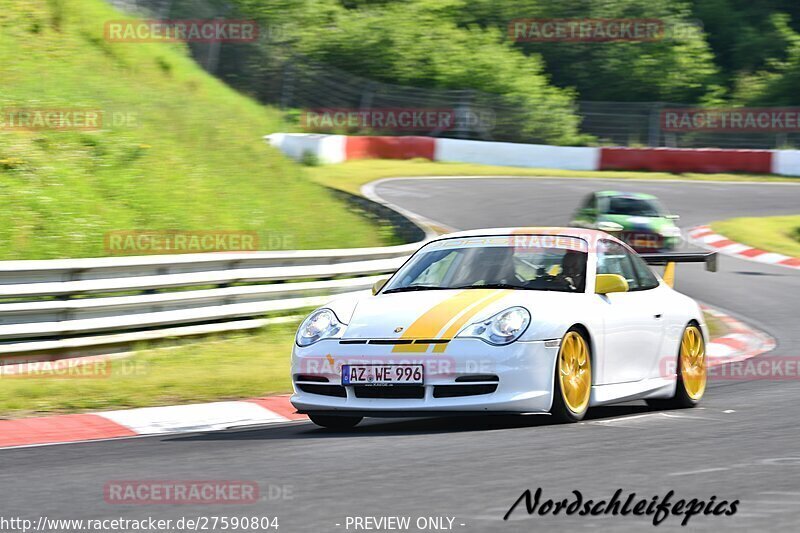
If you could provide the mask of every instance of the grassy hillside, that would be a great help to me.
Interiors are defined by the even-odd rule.
[[[291,248],[383,245],[373,226],[333,199],[323,187],[308,180],[301,167],[289,162],[263,143],[262,135],[281,129],[278,114],[239,94],[200,70],[180,44],[107,43],[103,37],[104,21],[123,18],[101,0],[0,0],[0,112],[14,108],[38,109],[81,108],[105,112],[101,131],[21,130],[0,125],[0,259],[20,259],[95,256],[103,255],[103,236],[107,231],[137,229],[220,230],[257,230],[262,236],[262,247],[270,241]]]

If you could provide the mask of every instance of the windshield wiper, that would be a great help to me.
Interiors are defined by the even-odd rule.
[[[399,287],[383,291],[383,294],[403,292],[421,291],[426,290],[442,290],[450,288],[448,287],[433,286],[423,285],[415,285],[413,286]]]

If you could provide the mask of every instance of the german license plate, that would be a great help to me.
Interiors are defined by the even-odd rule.
[[[399,385],[423,385],[423,364],[385,365],[354,365],[342,365],[342,385],[374,385],[378,386]]]
[[[626,242],[635,249],[640,250],[660,249],[663,245],[663,240],[659,235],[650,233],[630,232],[623,232],[621,235],[621,239]]]
[[[635,248],[640,248],[644,249],[651,248],[656,249],[660,247],[660,243],[657,239],[651,238],[635,238],[632,243],[631,246]]]

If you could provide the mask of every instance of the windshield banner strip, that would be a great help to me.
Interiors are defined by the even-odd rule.
[[[521,233],[512,235],[458,238],[445,239],[433,242],[425,247],[430,250],[452,248],[511,247],[522,250],[555,249],[569,250],[583,252],[588,252],[588,243],[583,239],[575,237],[562,235],[534,235]]]

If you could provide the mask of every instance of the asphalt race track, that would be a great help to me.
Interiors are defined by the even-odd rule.
[[[586,499],[609,499],[617,488],[647,499],[675,491],[674,499],[740,500],[735,517],[694,516],[688,525],[693,529],[797,530],[800,517],[800,382],[791,379],[747,382],[713,381],[700,409],[664,412],[651,411],[641,402],[592,410],[586,422],[553,426],[546,417],[414,420],[367,422],[351,434],[326,432],[305,421],[257,430],[134,439],[0,451],[0,505],[5,516],[65,518],[171,518],[219,515],[278,516],[281,532],[346,531],[346,516],[371,516],[454,517],[453,530],[469,532],[499,531],[580,530],[595,527],[635,531],[653,528],[649,517],[528,516],[521,505],[506,522],[501,518],[525,489],[543,488],[543,499],[571,498],[575,489]],[[688,227],[732,216],[796,214],[800,205],[800,185],[610,181],[575,179],[394,179],[377,185],[374,191],[390,202],[457,229],[522,225],[563,225],[583,195],[593,190],[616,189],[652,192],[681,217],[681,226]],[[719,273],[705,273],[698,264],[678,267],[678,289],[760,327],[778,340],[778,347],[771,355],[796,358],[800,353],[797,313],[800,294],[800,272],[721,256]],[[258,481],[266,497],[254,505],[114,505],[104,502],[103,485],[110,480],[186,480],[219,479]],[[668,516],[658,530],[680,528],[680,518]],[[267,486],[290,490],[271,500]]]

